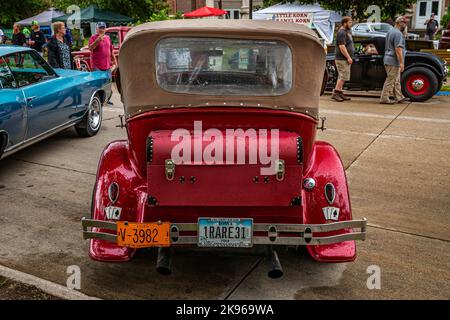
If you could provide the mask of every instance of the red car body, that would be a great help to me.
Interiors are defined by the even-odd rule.
[[[162,22],[143,25],[130,32],[120,54],[122,99],[125,106],[127,140],[113,141],[104,150],[100,158],[93,196],[91,217],[82,220],[84,239],[90,239],[89,255],[93,260],[122,262],[131,260],[138,249],[117,245],[117,221],[107,218],[105,209],[113,205],[122,209],[119,221],[143,223],[161,221],[170,221],[171,246],[196,245],[199,237],[199,218],[252,218],[252,245],[268,245],[270,260],[281,269],[277,256],[270,253],[275,245],[304,246],[315,260],[323,262],[352,262],[356,256],[356,240],[363,240],[365,236],[366,219],[353,220],[345,171],[338,153],[329,143],[315,140],[319,112],[308,106],[318,105],[325,67],[325,53],[315,35],[305,27],[269,21],[219,21],[205,20],[200,23],[196,21]],[[258,39],[263,32],[265,39],[292,40],[293,82],[294,89],[277,97],[242,96],[174,93],[160,87],[164,82],[155,78],[159,71],[150,65],[161,59],[157,51],[160,43],[171,36],[186,37],[187,41],[194,35],[224,42]],[[171,139],[171,133],[180,128],[193,133],[197,121],[201,121],[203,134],[212,128],[218,132],[224,132],[230,128],[266,130],[271,152],[273,139],[279,140],[279,158],[284,160],[275,175],[262,175],[260,171],[261,163],[237,165],[209,163],[205,160],[176,166],[175,171],[168,177],[167,160],[178,141]],[[222,51],[205,45],[210,55],[210,68],[199,75],[207,77],[214,75],[214,66]],[[266,134],[259,131],[257,136],[245,138],[245,156],[249,157],[253,140],[265,138]],[[213,83],[196,79],[202,84],[188,83],[205,93]],[[209,145],[203,141],[198,142],[195,135],[189,137],[188,144],[195,146],[197,142],[203,152]],[[338,216],[332,219],[324,213],[329,206],[338,209]],[[168,80],[184,81],[184,74],[177,72],[174,78],[170,73]],[[252,53],[276,52],[259,47]],[[117,199],[110,194],[113,188],[120,188]],[[158,263],[169,258],[160,251]],[[239,55],[250,61],[250,57],[239,48]],[[181,38],[175,38],[174,45],[179,45]],[[190,81],[195,72],[188,71]],[[274,129],[279,130],[278,137],[272,133]],[[246,72],[231,73],[241,76]],[[260,62],[263,67],[268,61]]]
[[[125,26],[119,26],[117,27],[110,27],[106,29],[106,33],[110,38],[112,42],[113,46],[113,54],[118,57],[120,47],[125,38],[126,33],[131,29],[131,27]],[[81,71],[91,71],[91,53],[87,46],[80,49],[82,50],[71,52],[77,69]]]

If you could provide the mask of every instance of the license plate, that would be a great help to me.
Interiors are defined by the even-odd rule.
[[[199,218],[198,223],[198,246],[203,247],[252,247],[252,233],[253,219],[227,218]]]
[[[156,247],[165,247],[170,246],[170,222],[156,223],[136,223],[120,221],[117,224],[117,244],[120,246],[135,248]]]

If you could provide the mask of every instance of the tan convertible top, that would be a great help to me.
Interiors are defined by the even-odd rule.
[[[317,119],[320,92],[323,79],[325,64],[325,52],[314,32],[307,27],[285,22],[245,20],[206,19],[191,19],[189,20],[176,20],[147,23],[137,26],[129,31],[121,47],[119,56],[121,91],[126,116],[129,117],[147,111],[165,108],[219,106],[238,107],[260,107],[295,111],[305,113]],[[292,88],[288,93],[277,96],[216,96],[187,93],[173,93],[160,88],[156,80],[155,48],[159,40],[168,37],[212,37],[238,39],[253,39],[276,40],[284,41],[292,49],[293,81]]]

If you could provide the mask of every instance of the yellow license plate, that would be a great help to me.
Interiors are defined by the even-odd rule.
[[[139,223],[119,221],[117,224],[117,244],[120,246],[135,248],[156,247],[165,247],[170,246],[170,222],[154,223]]]

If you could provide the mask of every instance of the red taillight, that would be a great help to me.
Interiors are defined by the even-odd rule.
[[[112,182],[114,183],[111,183],[108,189],[108,195],[111,202],[112,203],[114,204],[117,200],[119,195],[119,187],[117,183],[116,182]]]
[[[331,183],[327,183],[325,187],[325,196],[327,200],[330,205],[334,202],[336,194],[334,185]]]

